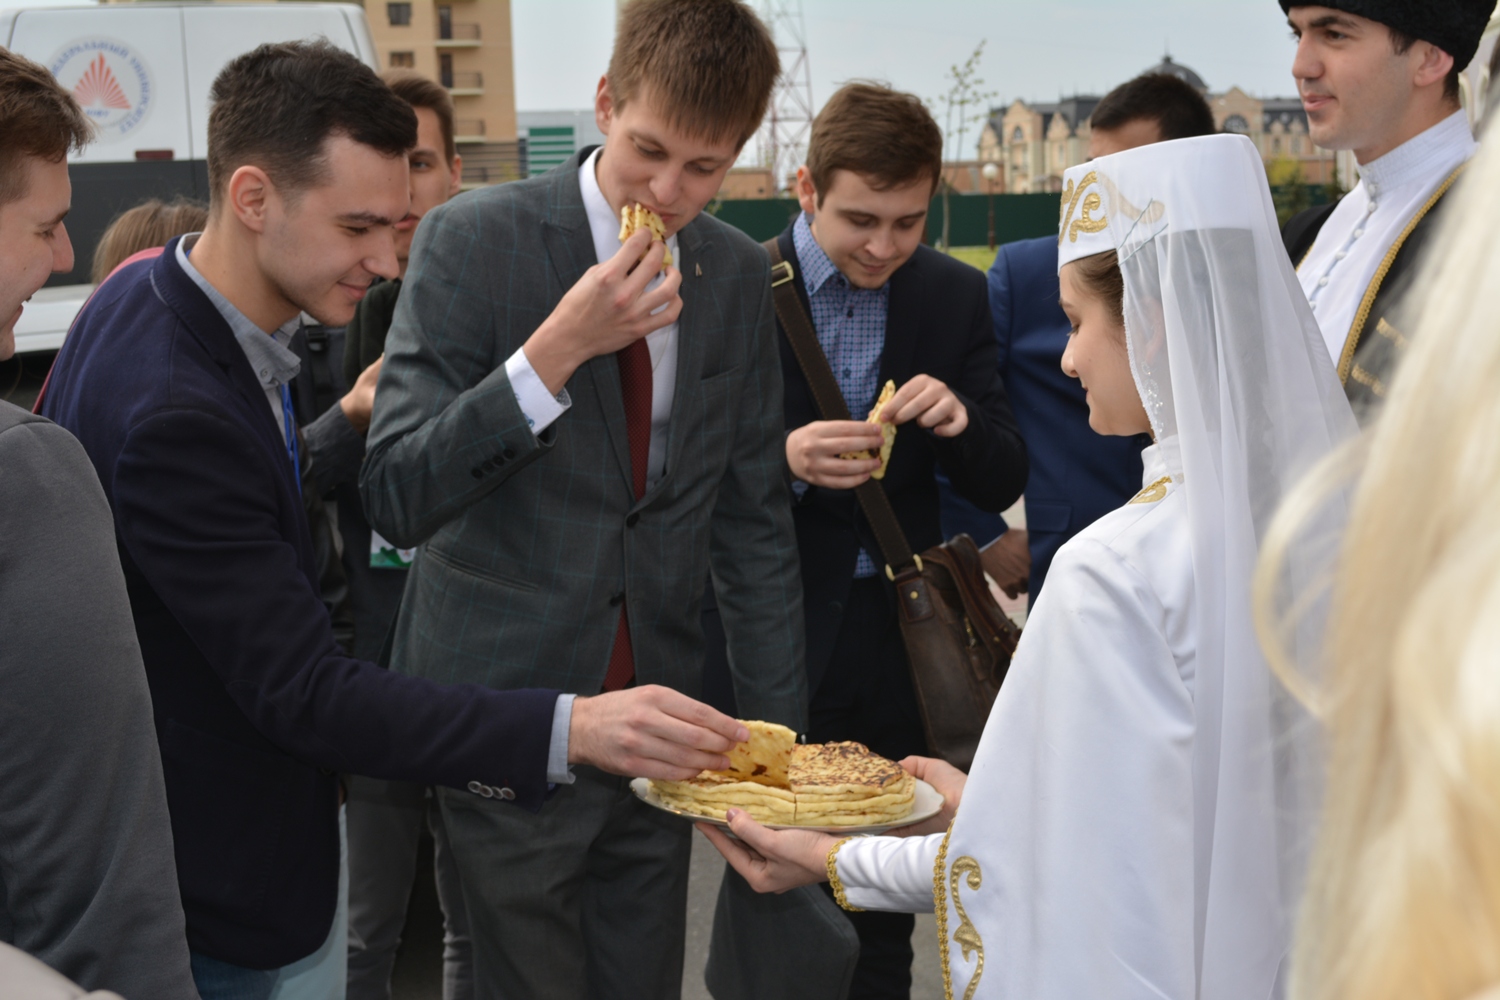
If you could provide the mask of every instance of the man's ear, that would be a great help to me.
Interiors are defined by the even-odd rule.
[[[1454,65],[1454,59],[1450,54],[1430,42],[1418,41],[1414,47],[1421,49],[1421,57],[1414,74],[1413,82],[1416,87],[1423,88],[1434,85],[1442,86]]]
[[[462,186],[462,155],[456,152],[450,165],[450,179],[449,198],[458,194]]]
[[[612,123],[615,110],[614,100],[610,92],[607,77],[601,76],[596,89],[595,109],[596,117],[596,124],[602,134],[608,136]]]
[[[245,165],[236,169],[226,185],[226,200],[228,209],[239,222],[252,232],[264,233],[268,203],[274,192],[274,185],[263,169],[253,165]]]
[[[795,187],[797,199],[803,211],[810,215],[815,215],[817,210],[817,192],[812,180],[810,172],[806,164],[798,167],[796,177]]]

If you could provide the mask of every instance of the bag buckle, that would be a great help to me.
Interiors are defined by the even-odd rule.
[[[914,565],[920,574],[923,570],[923,563],[920,555],[913,554]],[[892,567],[886,563],[885,570],[888,579],[894,582],[896,577]]]
[[[774,288],[793,280],[794,274],[791,264],[784,260],[772,266],[771,270],[773,279],[770,287]],[[774,277],[778,271],[784,271],[784,275],[779,278]]]

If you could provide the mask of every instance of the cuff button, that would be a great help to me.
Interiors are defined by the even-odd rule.
[[[498,797],[506,801],[512,801],[516,798],[516,794],[510,787],[503,787],[498,790]]]

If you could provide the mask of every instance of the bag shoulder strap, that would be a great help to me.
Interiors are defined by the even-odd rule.
[[[777,238],[763,243],[771,258],[772,293],[775,311],[814,398],[821,418],[827,420],[852,420],[829,363],[819,343],[811,320],[797,295],[793,266],[782,256]],[[856,488],[855,493],[885,558],[888,575],[892,578],[916,560],[881,484],[872,478]]]

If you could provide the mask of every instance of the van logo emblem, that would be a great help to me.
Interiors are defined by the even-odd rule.
[[[68,44],[49,61],[48,66],[56,79],[65,87],[70,87],[84,113],[95,124],[97,141],[107,143],[119,140],[133,132],[145,121],[155,102],[154,84],[148,66],[132,47],[114,38],[79,39]]]

